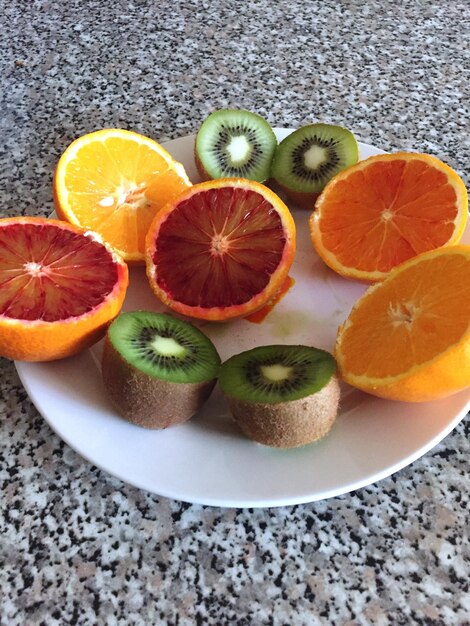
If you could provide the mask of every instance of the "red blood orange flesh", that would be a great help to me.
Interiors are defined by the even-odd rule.
[[[151,287],[159,298],[168,306],[179,313],[196,318],[221,321],[247,315],[261,308],[277,293],[284,283],[293,260],[295,251],[295,224],[287,207],[280,198],[264,185],[243,179],[219,179],[193,186],[168,205],[156,216],[147,235],[146,246],[147,273]]]
[[[103,244],[97,235],[61,221],[42,218],[7,218],[0,221],[0,354],[11,359],[34,361],[51,360],[72,355],[88,347],[103,335],[108,324],[118,313],[122,305],[128,284],[128,273],[126,263],[108,246]]]

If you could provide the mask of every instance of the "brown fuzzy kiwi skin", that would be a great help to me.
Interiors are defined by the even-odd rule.
[[[188,421],[200,409],[211,393],[215,384],[215,379],[197,383],[175,383],[154,378],[140,371],[128,363],[123,358],[106,337],[104,344],[102,362],[102,373],[104,385],[111,401],[121,416],[131,423],[150,429],[162,429]]]
[[[201,179],[201,181],[208,181],[213,179],[205,169],[200,159],[195,146],[194,151],[194,158],[195,164]]]
[[[312,211],[315,209],[315,204],[320,194],[318,193],[314,193],[298,192],[283,185],[274,179],[269,179],[269,187],[279,195],[283,194],[293,203],[299,208]]]
[[[326,385],[318,392],[297,400],[274,404],[266,404],[249,402],[225,396],[235,421],[246,436],[259,443],[276,448],[294,448],[303,446],[323,438],[330,430],[337,416],[340,396],[340,389],[338,380],[335,374]]]

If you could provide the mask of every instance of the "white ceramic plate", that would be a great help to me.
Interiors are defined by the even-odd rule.
[[[321,441],[297,450],[278,450],[262,446],[244,438],[230,418],[226,405],[217,388],[201,412],[188,423],[162,431],[148,431],[128,423],[118,417],[106,397],[99,370],[101,344],[71,359],[48,363],[16,363],[17,370],[30,397],[45,419],[64,441],[90,462],[126,482],[159,495],[194,503],[231,507],[266,507],[310,502],[346,493],[379,480],[406,466],[432,448],[454,428],[470,408],[470,390],[437,402],[420,404],[388,402],[344,386],[340,414],[330,434]],[[199,323],[215,343],[223,360],[233,354],[258,345],[274,343],[300,343],[332,350],[338,325],[346,318],[353,304],[365,289],[363,285],[341,278],[327,268],[315,254],[309,240],[307,224],[309,212],[294,210],[298,233],[298,252],[291,272],[296,284],[260,326],[244,320],[223,324]],[[151,293],[143,269],[133,269],[124,309],[164,309]],[[184,164],[191,180],[199,180],[193,161],[194,136],[167,142],[166,148]],[[382,151],[368,145],[360,144],[361,159]],[[280,140],[289,133],[289,129],[277,129]],[[465,240],[470,241],[468,229]]]

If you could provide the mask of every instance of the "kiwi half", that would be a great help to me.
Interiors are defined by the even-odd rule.
[[[277,148],[273,159],[271,173],[272,178],[287,196],[302,208],[313,209],[316,198],[333,176],[342,170],[356,163],[359,157],[358,144],[353,134],[347,129],[333,125],[320,123],[305,126],[293,132],[280,142]]]
[[[152,429],[160,429],[189,420],[201,407],[210,394],[216,382],[220,362],[220,358],[214,345],[202,332],[190,324],[172,316],[153,312],[135,311],[122,314],[115,319],[108,329],[104,345],[102,361],[102,374],[105,387],[112,402],[121,415],[130,422]]]
[[[197,134],[195,144],[195,160],[199,173],[203,180],[231,177],[239,177],[261,182],[269,179],[271,163],[277,143],[274,132],[268,122],[258,115],[244,110],[223,109],[210,114],[202,124]]]
[[[282,448],[291,448],[305,445],[323,437],[330,429],[337,415],[340,392],[336,373],[336,364],[332,355],[326,351],[311,347],[295,345],[272,345],[259,347],[235,355],[222,364],[219,374],[219,384],[236,421],[246,436],[264,445]]]

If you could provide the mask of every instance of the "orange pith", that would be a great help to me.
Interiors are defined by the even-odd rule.
[[[5,218],[0,221],[0,355],[13,359],[28,361],[43,361],[66,357],[75,354],[96,342],[104,333],[107,326],[118,313],[124,300],[128,282],[128,272],[126,264],[112,249],[102,243],[95,234],[61,221],[42,218]]]
[[[317,252],[332,269],[345,276],[370,281],[381,280],[396,265],[425,251],[458,243],[464,231],[468,213],[467,193],[463,181],[451,168],[432,156],[414,153],[398,153],[373,156],[345,170],[332,179],[320,196],[310,220],[310,227],[312,242]]]
[[[470,246],[456,245],[423,253],[393,269],[384,281],[369,288],[353,309],[338,333],[336,347],[336,356],[340,372],[346,382],[369,393],[394,400],[413,401],[433,400],[459,391],[470,385]]]
[[[60,158],[54,177],[54,195],[57,213],[60,218],[70,222],[96,231],[119,252],[126,261],[143,263],[145,235],[154,216],[165,204],[191,185],[181,164],[176,162],[162,146],[150,139],[132,132],[118,129],[106,129],[82,136],[71,144]]]
[[[169,307],[185,315],[201,319],[224,320],[247,315],[263,307],[279,290],[285,281],[295,254],[295,224],[287,207],[276,194],[262,184],[242,179],[219,179],[195,185],[165,207],[155,218],[149,230],[146,241],[147,255],[147,273],[150,284],[156,295]]]

